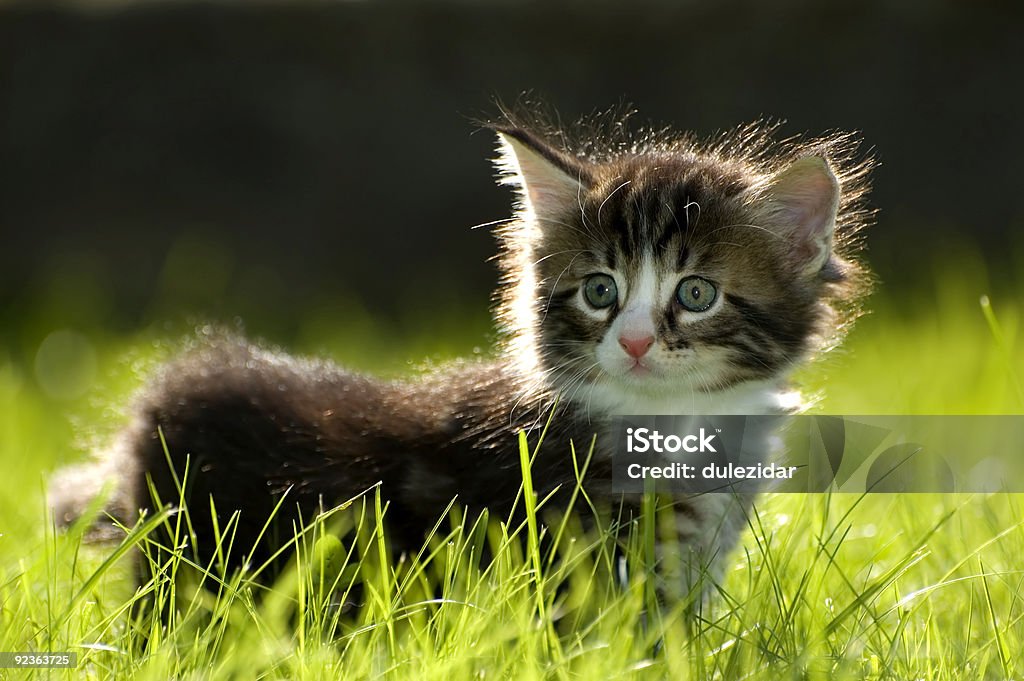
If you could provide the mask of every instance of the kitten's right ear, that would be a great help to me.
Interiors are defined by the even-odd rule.
[[[499,173],[499,184],[517,187],[523,207],[535,216],[552,220],[562,220],[568,211],[577,211],[581,193],[590,185],[591,179],[584,166],[562,152],[549,146],[528,131],[519,128],[497,129],[499,157],[494,161]]]

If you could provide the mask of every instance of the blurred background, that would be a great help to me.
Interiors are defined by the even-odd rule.
[[[109,554],[80,552],[47,531],[45,491],[51,470],[106,446],[146,372],[204,321],[231,326],[299,353],[324,353],[347,365],[387,375],[405,374],[451,357],[487,353],[495,340],[488,309],[497,278],[493,235],[485,224],[509,216],[511,193],[493,183],[494,140],[471,121],[494,113],[493,98],[514,102],[525,92],[552,105],[567,122],[598,110],[632,105],[635,124],[669,125],[705,136],[762,117],[787,120],[779,136],[856,130],[879,162],[871,200],[879,215],[867,238],[867,258],[880,283],[843,346],[795,377],[819,410],[842,414],[1024,414],[1024,41],[1024,3],[987,0],[256,0],[82,0],[58,2],[0,0],[0,546],[0,641],[30,641],[3,647],[25,650],[80,636],[109,651],[93,668],[154,670],[148,660],[193,664],[181,637],[165,636],[174,653],[137,660],[138,629],[120,614],[137,583],[127,575],[113,597],[91,587]],[[769,590],[748,571],[730,570],[740,620],[720,632],[765,626],[754,647],[794,667],[889,678],[935,676],[1013,677],[1013,644],[1020,639],[1021,497],[878,495],[848,501],[775,494],[758,512],[757,547],[746,554],[754,571],[772,577]],[[232,631],[279,652],[293,642],[293,631],[224,629],[218,614],[214,649],[232,650]],[[739,645],[686,670],[733,670]],[[597,619],[581,642],[619,634]],[[503,633],[497,660],[520,654]],[[725,651],[736,639],[687,649]],[[446,643],[446,669],[459,662]],[[69,603],[76,616],[53,619]],[[919,664],[899,661],[929,651]]]
[[[626,103],[637,108],[636,123],[668,124],[704,135],[761,117],[785,119],[780,136],[854,129],[879,161],[871,203],[881,211],[868,239],[868,259],[882,281],[872,305],[923,317],[951,301],[975,306],[981,293],[1017,300],[1024,228],[1024,110],[1021,5],[978,2],[678,2],[377,0],[281,2],[0,2],[0,360],[21,368],[52,397],[77,397],[93,386],[97,349],[108,339],[156,329],[155,334],[177,332],[196,319],[244,325],[251,334],[310,351],[328,349],[342,357],[409,356],[422,352],[464,351],[490,342],[488,304],[496,279],[490,230],[470,227],[508,216],[510,193],[493,185],[493,139],[470,119],[494,113],[493,97],[515,102],[525,90],[556,108],[565,120]]]

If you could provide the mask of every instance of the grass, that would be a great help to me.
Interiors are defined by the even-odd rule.
[[[1008,679],[1024,675],[1018,652],[1024,645],[1023,498],[1017,495],[776,495],[763,498],[718,594],[695,617],[685,602],[656,608],[651,595],[651,549],[657,520],[649,517],[629,537],[630,573],[623,578],[607,532],[584,533],[570,516],[551,521],[531,489],[529,449],[522,447],[527,524],[509,527],[501,518],[469,517],[453,506],[418,556],[393,556],[387,540],[387,504],[372,490],[309,524],[296,540],[297,559],[267,594],[253,580],[253,572],[225,575],[216,565],[194,566],[148,531],[162,522],[172,528],[175,545],[188,537],[188,517],[163,515],[133,529],[118,548],[82,544],[81,528],[58,534],[48,527],[43,496],[47,473],[76,455],[76,432],[107,432],[118,423],[107,407],[124,401],[136,381],[131,363],[158,354],[137,338],[105,338],[94,344],[105,405],[59,401],[39,388],[38,368],[0,356],[0,455],[5,488],[0,497],[0,651],[77,651],[80,665],[73,671],[7,671],[11,678],[254,679],[402,678],[419,679],[507,678],[860,679]],[[915,308],[877,298],[841,352],[802,373],[803,384],[826,395],[818,409],[835,413],[1023,413],[1020,385],[1024,347],[1016,335],[1021,308],[1013,297],[996,295],[979,303],[980,292],[954,284],[914,298]],[[142,549],[158,577],[136,589],[130,556]],[[176,603],[167,625],[146,603]],[[395,369],[405,359],[397,353],[390,359],[368,358],[365,363]],[[577,443],[577,465],[584,471],[589,443]],[[356,611],[340,606],[348,597],[366,602]],[[67,410],[80,416],[78,429],[67,426]],[[356,538],[346,546],[334,538],[350,530]],[[222,528],[226,551],[231,537],[230,521]],[[574,503],[588,503],[584,485]]]

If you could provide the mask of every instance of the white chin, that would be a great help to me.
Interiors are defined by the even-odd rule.
[[[692,379],[684,376],[671,376],[656,368],[649,368],[639,371],[632,368],[625,368],[614,374],[605,372],[599,380],[608,390],[621,392],[623,396],[634,396],[640,398],[666,398],[690,396],[696,387]]]
[[[598,380],[580,388],[567,397],[590,415],[715,414],[752,414],[775,413],[780,409],[787,409],[799,404],[799,395],[784,393],[774,381],[757,381],[745,383],[723,391],[708,392],[696,386],[692,377],[661,378],[644,380],[634,376],[615,376],[604,374]],[[784,402],[792,397],[793,406]]]

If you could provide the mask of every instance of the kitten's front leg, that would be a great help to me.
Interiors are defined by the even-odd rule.
[[[672,499],[655,513],[655,556],[658,566],[658,594],[663,603],[670,605],[683,601],[699,604],[705,603],[722,587],[729,558],[747,524],[755,493],[714,492]]]

